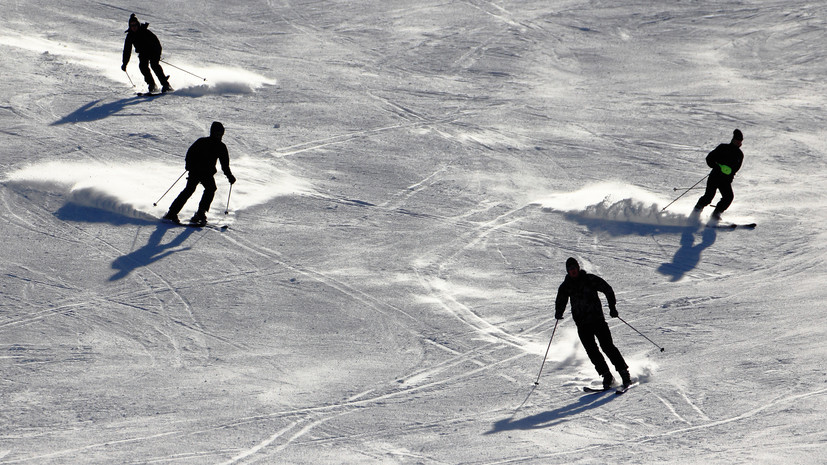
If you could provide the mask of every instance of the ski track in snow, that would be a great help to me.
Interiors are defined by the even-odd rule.
[[[0,463],[62,460],[243,463],[286,460],[397,463],[681,462],[687,459],[772,462],[778,449],[799,460],[824,442],[823,433],[798,431],[821,423],[809,410],[824,405],[818,325],[799,326],[820,311],[824,234],[805,234],[824,199],[810,188],[823,182],[820,100],[821,53],[799,45],[817,37],[825,22],[812,3],[726,4],[592,6],[466,2],[416,5],[296,5],[212,4],[198,20],[179,20],[187,6],[142,9],[175,61],[211,81],[176,73],[176,92],[153,100],[118,97],[125,80],[117,65],[125,4],[66,12],[60,5],[12,4],[0,33],[0,48],[15,71],[0,79],[10,91],[0,108],[8,148],[0,195],[6,249],[0,329],[8,337],[5,416],[10,422],[0,443]],[[613,319],[611,332],[642,384],[623,396],[583,396],[579,388],[596,378],[568,319],[558,328],[540,386],[529,385],[545,352],[560,264],[571,254],[614,285],[627,320],[670,347],[663,356]],[[162,192],[180,171],[185,146],[214,118],[234,123],[227,135],[237,182],[229,232],[160,227],[145,192]],[[696,193],[663,211],[671,196],[654,193],[703,171],[702,152],[736,124],[749,134],[745,169],[738,177],[732,219],[760,221],[754,232],[699,231],[685,214]],[[311,352],[306,359],[324,366],[304,372],[296,357],[322,339],[352,338],[352,353]],[[283,328],[265,319],[288,319],[303,311],[307,342],[262,334]],[[220,217],[226,186],[221,185],[210,218]],[[777,326],[771,335],[757,325],[771,314]],[[199,273],[187,273],[191,260],[207,259]],[[91,33],[73,42],[78,23]],[[198,65],[205,55],[222,65]],[[370,345],[380,333],[386,346]],[[246,297],[237,303],[220,292]]]

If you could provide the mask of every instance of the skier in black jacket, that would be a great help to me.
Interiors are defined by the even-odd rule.
[[[162,92],[166,92],[172,90],[168,81],[168,76],[166,76],[159,62],[162,54],[162,47],[160,42],[156,35],[148,30],[148,23],[141,24],[133,12],[129,19],[129,28],[124,32],[127,34],[124,45],[122,65],[121,69],[125,71],[131,56],[133,45],[139,59],[139,69],[143,75],[148,86],[149,92],[155,92],[157,87],[149,68],[155,73],[162,86]]]
[[[219,122],[213,122],[210,129],[210,136],[200,138],[193,143],[186,153],[185,166],[189,174],[186,186],[172,203],[168,212],[163,218],[168,221],[179,223],[178,214],[185,204],[195,191],[199,184],[203,185],[204,191],[197,211],[190,221],[190,223],[203,226],[207,222],[206,213],[209,209],[217,189],[213,175],[217,173],[216,162],[218,161],[230,184],[234,184],[236,180],[230,169],[228,151],[225,144],[221,140],[224,133],[224,126]]]
[[[711,203],[717,190],[721,192],[721,197],[712,214],[712,219],[721,220],[721,215],[731,204],[735,196],[731,185],[735,175],[742,166],[744,156],[740,148],[743,140],[743,134],[738,128],[733,131],[733,138],[729,144],[721,144],[706,156],[706,163],[712,170],[708,178],[706,189],[704,195],[700,197],[693,211],[693,215],[699,215],[703,208]]]
[[[579,337],[590,359],[598,373],[603,379],[603,387],[608,390],[615,380],[600,350],[606,354],[620,375],[624,387],[629,386],[631,381],[627,365],[618,349],[614,345],[610,331],[604,315],[602,304],[597,292],[604,293],[608,302],[611,317],[617,318],[616,299],[612,287],[599,276],[582,271],[577,261],[572,257],[566,261],[567,276],[559,288],[556,300],[556,320],[562,320],[567,303],[571,300],[571,313],[577,327]]]

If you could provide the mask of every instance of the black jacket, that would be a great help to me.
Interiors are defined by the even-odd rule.
[[[148,23],[144,23],[139,26],[137,31],[133,32],[126,30],[127,35],[125,40],[123,52],[123,64],[126,65],[130,59],[132,48],[134,46],[135,51],[139,56],[144,55],[151,59],[160,59],[162,48],[160,41],[155,34],[148,30]]]
[[[226,145],[219,139],[210,136],[200,138],[193,143],[186,153],[185,162],[186,170],[197,176],[212,176],[217,172],[216,165],[216,161],[220,162],[222,170],[229,179],[232,175],[229,164],[229,157]]]
[[[744,156],[743,153],[738,146],[730,143],[726,144],[721,144],[706,156],[706,163],[712,168],[712,172],[710,176],[720,182],[731,183],[737,171],[741,168]],[[732,171],[728,176],[721,171],[720,165],[725,165],[730,167]]]
[[[605,294],[610,309],[616,309],[616,298],[612,288],[605,280],[598,276],[580,270],[578,277],[574,278],[567,274],[564,282],[560,285],[556,299],[556,318],[561,320],[569,299],[571,303],[571,313],[576,324],[588,324],[594,322],[605,321],[602,304],[597,293],[601,292]]]

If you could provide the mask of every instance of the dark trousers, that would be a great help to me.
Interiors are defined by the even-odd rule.
[[[154,72],[162,86],[168,86],[168,81],[160,64],[160,56],[155,57],[155,56],[150,57],[146,55],[139,55],[139,69],[144,77],[145,81],[150,89],[154,89],[156,85],[151,72],[150,69]]]
[[[695,208],[699,210],[710,204],[714,198],[716,191],[720,191],[722,197],[716,205],[715,212],[720,213],[726,210],[731,204],[734,198],[734,195],[731,184],[731,180],[722,178],[712,175],[708,179],[705,192],[703,196],[699,198]]]
[[[578,335],[586,351],[589,358],[600,376],[610,372],[610,370],[600,350],[602,350],[612,363],[617,371],[619,372],[629,369],[619,350],[614,345],[608,325],[604,320],[599,322],[578,325]]]
[[[198,207],[198,214],[205,214],[209,209],[217,188],[213,175],[199,175],[190,173],[185,187],[171,205],[169,211],[170,214],[177,215],[194,192],[199,184],[203,185],[204,191]]]

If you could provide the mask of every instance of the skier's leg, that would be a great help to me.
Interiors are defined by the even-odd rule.
[[[718,188],[717,183],[711,175],[707,181],[706,189],[704,195],[699,198],[694,208],[697,210],[701,210],[702,209],[711,203],[714,198],[716,192]]]
[[[607,323],[603,321],[603,323],[595,326],[595,334],[602,350],[606,355],[614,366],[617,372],[621,372],[625,371],[629,368],[619,350],[614,344],[610,330]]]
[[[169,88],[169,84],[166,76],[163,69],[159,63],[160,57],[153,57],[149,60],[149,64],[153,72],[154,72],[163,88]]]
[[[204,192],[200,201],[197,214],[195,215],[206,218],[206,213],[209,209],[214,197],[217,187],[213,176],[206,176],[202,179],[200,181],[204,188]]]
[[[157,87],[154,79],[150,70],[149,63],[149,59],[145,56],[139,55],[139,69],[142,74],[150,92],[154,91]]]
[[[583,345],[590,360],[593,364],[598,374],[602,376],[610,372],[610,370],[602,354],[601,353],[595,340],[595,335],[591,326],[587,325],[578,325],[578,334],[582,344]]]
[[[168,214],[177,215],[190,197],[191,197],[200,181],[194,176],[191,173],[187,180],[187,183],[185,187],[173,202],[170,207]]]
[[[721,183],[718,189],[721,193],[722,197],[717,204],[714,213],[720,214],[728,208],[731,204],[734,199],[734,195],[731,184],[727,183]]]

